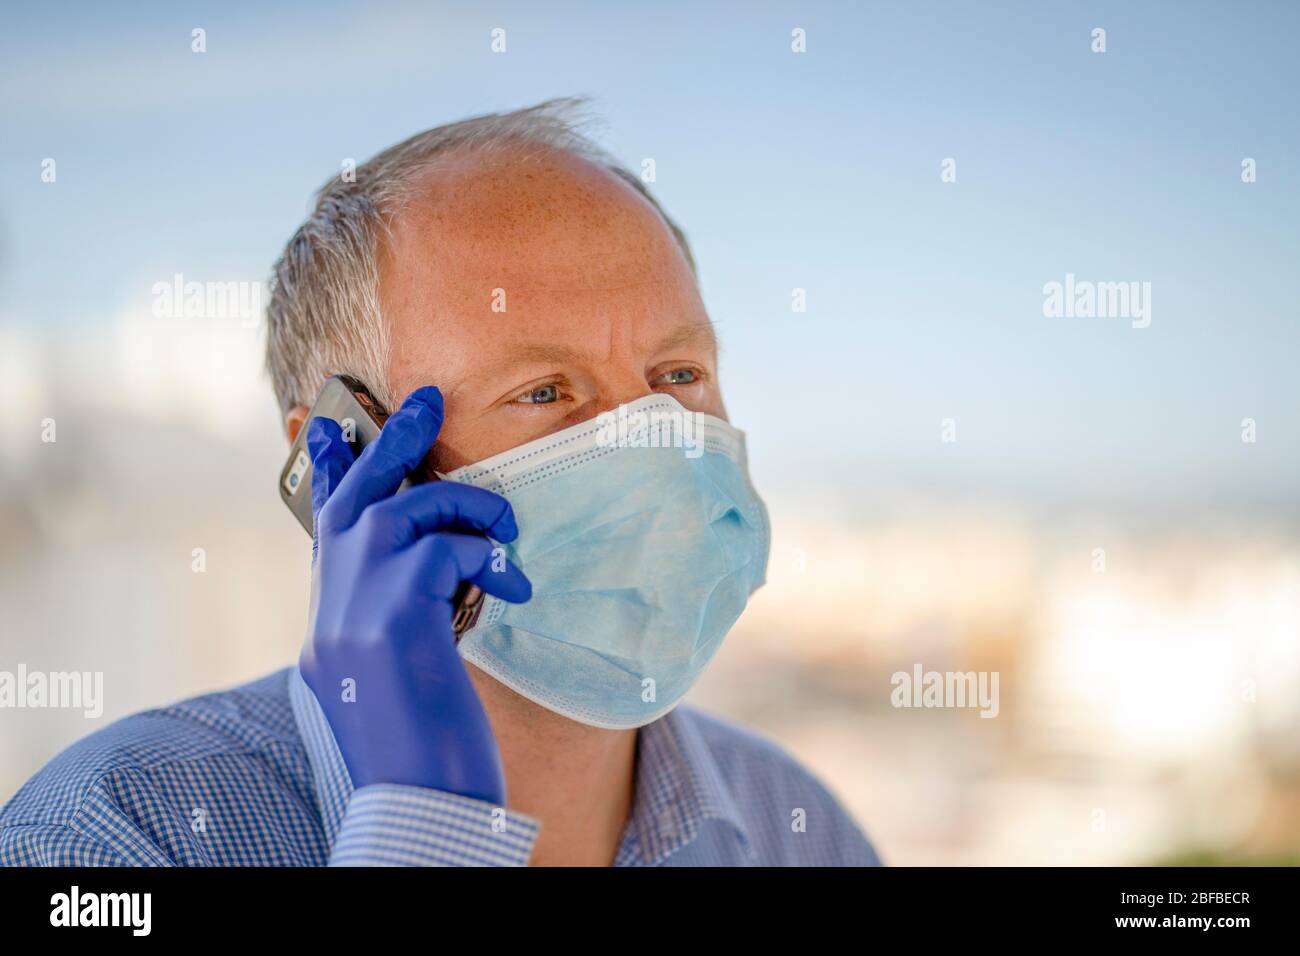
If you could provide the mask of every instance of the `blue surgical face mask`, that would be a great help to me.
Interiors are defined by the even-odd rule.
[[[744,434],[721,419],[690,412],[669,396],[650,395],[592,420],[452,472],[446,478],[493,490],[511,501],[521,533],[504,551],[531,579],[534,596],[524,605],[487,597],[476,625],[465,633],[459,645],[462,657],[526,698],[581,723],[608,728],[637,728],[667,713],[696,682],[765,575],[769,546],[767,513],[747,474]]]

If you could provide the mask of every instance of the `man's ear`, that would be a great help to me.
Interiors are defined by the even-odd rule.
[[[306,420],[309,412],[309,407],[302,405],[297,405],[290,409],[286,414],[286,426],[290,443],[296,440],[299,431]]]

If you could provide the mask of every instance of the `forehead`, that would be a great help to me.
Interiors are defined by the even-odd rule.
[[[679,326],[707,321],[691,270],[663,218],[643,196],[607,169],[568,154],[536,150],[520,154],[467,153],[450,158],[426,176],[418,195],[394,221],[391,239],[381,255],[380,300],[393,337],[396,380],[403,365],[454,376],[476,361],[475,351],[530,341],[571,347],[597,343],[612,349],[617,341],[655,340]]]
[[[381,263],[381,293],[393,298],[414,279],[427,279],[436,293],[478,296],[486,289],[561,291],[617,287],[668,280],[687,267],[669,229],[650,203],[611,171],[566,153],[533,150],[525,153],[466,153],[452,156],[425,176],[415,197],[397,217]]]

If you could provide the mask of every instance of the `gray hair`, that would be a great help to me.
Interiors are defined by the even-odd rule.
[[[364,381],[390,410],[397,404],[388,380],[389,334],[380,310],[378,287],[380,245],[390,238],[390,225],[408,203],[419,195],[423,177],[453,150],[558,149],[603,166],[636,189],[658,211],[673,234],[693,272],[696,266],[685,234],[662,209],[638,176],[626,169],[580,131],[584,98],[561,98],[512,112],[483,115],[424,131],[380,153],[356,169],[354,182],[335,176],[318,191],[314,212],[290,239],[273,272],[267,309],[267,368],[283,414],[297,405],[310,405],[326,377],[344,373]]]

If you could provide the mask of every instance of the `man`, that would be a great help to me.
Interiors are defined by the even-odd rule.
[[[331,182],[278,263],[269,314],[268,364],[292,441],[324,380],[339,373],[361,380],[394,415],[357,459],[335,422],[315,417],[308,426],[316,541],[309,630],[299,665],[243,687],[130,717],[68,748],[22,788],[0,814],[0,864],[304,865],[345,864],[633,865],[875,864],[872,848],[825,789],[771,742],[679,704],[764,576],[768,551],[767,515],[745,472],[743,436],[726,422],[713,331],[701,300],[686,239],[639,182],[575,131],[563,101],[432,129],[384,152],[356,171],[355,182]],[[454,597],[466,581],[487,593],[476,624],[458,642],[450,624]],[[440,480],[398,489],[427,455]],[[677,429],[674,442],[647,440],[664,421]]]

